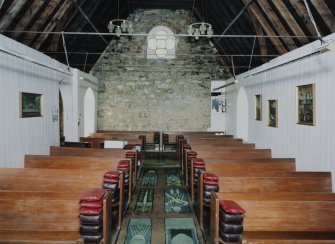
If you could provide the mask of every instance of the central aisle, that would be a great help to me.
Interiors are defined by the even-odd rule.
[[[132,200],[126,213],[117,242],[117,244],[130,244],[134,243],[159,244],[163,243],[170,244],[201,244],[205,243],[196,217],[193,208],[190,203],[188,194],[184,183],[180,181],[179,168],[168,168],[164,169],[164,166],[173,164],[177,165],[176,161],[160,165],[156,164],[156,160],[144,160],[146,167],[141,170],[134,193],[133,192]]]

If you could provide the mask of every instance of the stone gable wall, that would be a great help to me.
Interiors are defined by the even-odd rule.
[[[210,124],[211,101],[210,92],[211,80],[223,79],[222,74],[219,70],[219,66],[211,46],[207,37],[196,41],[186,37],[176,37],[176,59],[170,60],[146,60],[147,36],[134,36],[130,37],[122,36],[113,40],[92,70],[92,74],[98,78],[99,82],[98,107],[98,130],[152,130],[175,131],[206,131]],[[174,11],[168,10],[136,10],[134,14],[129,15],[128,20],[132,21],[134,28],[134,33],[149,33],[152,28],[161,25],[168,27],[176,34],[186,33],[187,27],[190,22],[190,12],[181,10]]]

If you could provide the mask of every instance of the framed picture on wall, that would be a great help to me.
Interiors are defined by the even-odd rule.
[[[259,95],[255,95],[255,120],[261,121],[262,119],[262,95],[258,94]]]
[[[307,84],[309,85],[305,85],[297,86],[296,91],[297,103],[296,101],[297,106],[296,110],[297,112],[297,116],[296,114],[298,124],[309,125],[313,126],[314,124],[315,126],[315,85],[313,84]]]
[[[276,100],[268,100],[268,126],[273,127],[278,127],[278,101]]]
[[[43,95],[41,94],[29,93],[21,92],[20,95],[20,116],[21,118],[34,117],[39,117],[43,116]]]

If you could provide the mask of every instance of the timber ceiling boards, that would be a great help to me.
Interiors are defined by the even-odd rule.
[[[42,52],[66,64],[61,32],[63,32],[69,59],[70,66],[88,72],[95,63],[112,38],[111,36],[89,35],[70,35],[66,32],[79,32],[104,33],[108,32],[107,26],[110,20],[116,18],[118,14],[118,8],[120,18],[125,18],[136,8],[149,9],[184,9],[193,11],[194,21],[203,21],[213,24],[214,34],[221,35],[233,21],[231,27],[226,31],[225,35],[238,35],[239,37],[229,37],[212,38],[212,42],[218,52],[223,69],[231,71],[233,62],[237,74],[258,66],[277,56],[299,47],[315,40],[316,31],[308,16],[303,0],[255,0],[247,7],[251,0],[100,0],[0,0],[0,33]],[[307,0],[320,32],[322,36],[335,32],[335,0]],[[286,38],[267,38],[262,36],[286,36]],[[240,12],[242,14],[236,18]]]

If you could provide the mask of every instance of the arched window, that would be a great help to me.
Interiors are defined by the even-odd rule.
[[[150,31],[148,36],[147,55],[147,59],[174,59],[175,57],[175,37],[173,32],[168,28],[164,26],[157,26]]]

